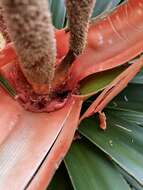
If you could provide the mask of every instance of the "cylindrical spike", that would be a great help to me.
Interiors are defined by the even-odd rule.
[[[52,25],[51,18],[48,7],[48,3],[47,0],[2,0],[2,2],[8,27],[11,37],[14,42],[17,53],[20,59],[20,65],[23,72],[29,83],[36,87],[40,90],[40,85],[43,90],[43,85],[47,85],[48,89],[54,76],[55,65],[56,59],[56,43],[54,34],[54,30]],[[45,92],[45,87],[44,90]]]
[[[64,58],[59,66],[56,71],[55,76],[54,82],[57,83],[59,76],[63,76],[61,78],[64,82],[67,75],[68,70],[73,62],[76,58],[76,56],[77,56],[83,52],[86,45],[90,18],[92,14],[92,11],[94,7],[96,1],[94,0],[66,0],[66,4],[69,22],[68,29],[68,31],[66,29],[66,32],[71,31],[70,32],[70,41],[69,50],[67,54]]]
[[[94,8],[95,2],[95,0],[66,0],[67,11],[69,20],[70,37],[70,50],[76,55],[78,55],[82,53],[86,45],[88,29],[90,17],[91,17],[93,8]]]

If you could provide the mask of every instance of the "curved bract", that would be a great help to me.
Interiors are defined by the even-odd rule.
[[[49,113],[43,113],[39,114],[33,113],[26,111],[15,101],[10,97],[0,88],[0,113],[1,111],[0,123],[0,187],[2,189],[11,189],[11,187],[16,190],[17,189],[24,189],[31,185],[32,178],[37,175],[33,183],[36,183],[36,179],[42,183],[39,184],[46,186],[50,181],[55,171],[58,167],[63,158],[67,152],[70,145],[74,136],[74,134],[78,124],[79,116],[80,111],[82,102],[78,99],[72,98],[68,101],[64,108],[58,111]],[[35,186],[34,190],[39,188]],[[40,169],[42,169],[42,175]]]
[[[49,113],[34,113],[26,111],[19,105],[17,101],[11,98],[4,90],[0,88],[0,172],[1,177],[0,182],[0,189],[12,189],[24,189],[28,187],[30,189],[44,189],[51,179],[56,169],[67,152],[72,140],[79,121],[79,116],[83,97],[74,95],[69,97],[67,102],[64,107],[57,111]],[[69,72],[68,87],[70,89],[74,89],[79,81],[92,74],[110,69],[116,67],[125,63],[134,57],[140,54],[143,50],[143,0],[129,0],[111,13],[102,19],[93,21],[90,26],[88,36],[88,44],[85,51],[73,64]],[[96,112],[100,112],[110,100],[122,90],[136,73],[143,67],[143,58],[130,66],[107,86],[91,107],[85,113],[81,119],[87,117]],[[68,51],[68,45],[69,33],[67,33],[63,30],[56,30],[57,48],[57,62],[59,63]],[[17,57],[12,43],[7,45],[4,49],[0,51],[0,67],[4,68],[3,66],[18,58]]]
[[[69,86],[73,86],[79,81],[91,74],[113,68],[117,66],[125,63],[142,52],[143,50],[143,37],[142,39],[143,33],[143,0],[136,0],[138,1],[130,0],[126,1],[128,2],[120,6],[110,14],[103,18],[92,23],[89,30],[88,39],[88,46],[84,54],[79,57],[73,64],[70,74],[71,74],[71,78],[69,81]]]
[[[133,78],[143,67],[143,59],[141,56],[136,62],[131,65],[125,70],[117,77],[106,87],[92,104],[85,112],[82,116],[80,120],[81,121],[86,118],[98,112],[100,114],[101,112],[112,99],[122,91]]]

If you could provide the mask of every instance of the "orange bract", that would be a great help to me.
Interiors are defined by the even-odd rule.
[[[37,114],[26,111],[15,101],[10,97],[0,88],[0,110],[1,112],[0,125],[0,176],[1,174],[0,187],[3,189],[11,189],[12,186],[14,190],[15,189],[23,189],[27,186],[30,186],[31,178],[36,174],[41,176],[39,171],[43,166],[39,168],[41,164],[47,163],[46,166],[51,171],[47,173],[48,175],[45,182],[41,183],[47,185],[47,179],[49,184],[49,182],[55,171],[58,166],[68,150],[73,138],[78,122],[81,105],[81,101],[76,99],[72,98],[68,101],[64,108],[56,112],[46,113]],[[16,183],[15,180],[15,175],[16,177]]]
[[[63,108],[57,111],[49,113],[33,113],[26,111],[13,99],[0,88],[0,109],[1,113],[0,122],[0,170],[1,176],[0,183],[0,187],[4,189],[11,189],[11,185],[15,189],[23,189],[27,187],[31,189],[44,189],[51,179],[60,162],[67,152],[72,140],[79,121],[79,116],[81,108],[83,96],[71,95]],[[74,63],[69,73],[68,86],[69,89],[74,89],[79,81],[91,74],[113,68],[125,63],[142,52],[143,50],[143,0],[130,0],[102,19],[91,23],[88,35],[88,45],[85,51]],[[108,102],[122,90],[134,76],[143,66],[143,61],[141,57],[138,61],[130,66],[113,81],[101,94],[82,117],[81,120],[97,112],[101,112]],[[56,31],[57,47],[57,57],[58,63],[68,51],[68,42],[69,34],[62,30]],[[17,58],[12,44],[8,44],[4,49],[0,51],[0,65],[1,67]],[[105,128],[105,123],[102,127]]]

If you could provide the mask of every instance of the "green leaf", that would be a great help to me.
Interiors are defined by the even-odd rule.
[[[102,0],[97,0],[95,6],[92,17],[95,17],[99,15],[107,12],[117,6],[121,1],[122,0],[106,0],[102,1],[104,0],[100,1]]]
[[[143,84],[143,68],[136,76],[137,77],[133,77],[135,78],[130,82],[132,83]]]
[[[66,10],[64,2],[66,1],[62,0],[57,0],[59,1],[55,0],[49,0],[50,9],[52,14],[52,18],[53,24],[55,27],[59,29],[64,27],[65,21],[66,17],[65,19],[66,14]]]
[[[131,110],[129,111],[143,112],[143,85],[141,84],[130,84],[129,83],[128,88],[127,88],[110,103],[108,107],[112,108],[110,109],[124,110],[128,111]]]
[[[79,129],[80,133],[90,140],[91,142],[97,146],[111,158],[116,163],[133,178],[141,185],[143,185],[143,140],[142,136],[143,132],[143,128],[134,123],[120,117],[119,112],[121,112],[122,111],[118,111],[112,110],[114,111],[107,110],[106,114],[107,116],[107,130],[104,132],[99,129],[98,122],[96,118],[92,117],[83,121],[80,126],[82,127]]]
[[[131,121],[131,122],[136,124],[140,126],[143,126],[143,106],[142,108],[143,102],[143,96],[142,94],[143,90],[143,86],[142,84],[130,83],[127,88],[115,98],[114,99],[108,106],[108,110],[109,108],[112,112],[112,110],[116,110],[120,111],[118,113],[119,117],[124,118],[122,119],[126,118],[127,121]]]
[[[65,167],[64,164],[65,163],[62,163],[59,168],[55,174],[51,183],[47,189],[48,190],[73,190],[73,188],[70,182],[70,180]]]
[[[1,86],[7,91],[10,96],[14,97],[16,94],[15,90],[14,90],[7,80],[1,75],[0,76],[0,86]]]
[[[117,165],[116,166],[120,172],[124,177],[128,183],[129,183],[132,190],[143,190],[143,186],[142,188],[141,186],[138,182],[137,184],[137,181],[130,176],[130,175]]]
[[[128,184],[126,183],[124,179],[119,173],[110,161],[100,152],[95,148],[92,144],[88,143],[82,139],[73,143],[69,152],[65,159],[65,164],[72,182],[74,189],[75,190],[105,190],[119,190],[123,189],[128,190],[130,189]]]
[[[80,124],[84,126],[80,130],[80,132],[89,139],[112,159],[120,166],[120,170],[129,183],[133,186],[138,190],[143,190],[143,173],[142,175],[143,167],[143,153],[142,149],[143,143],[142,137],[143,131],[143,107],[142,109],[143,102],[143,98],[142,94],[143,90],[143,86],[137,81],[137,82],[129,84],[128,87],[111,102],[106,110],[107,120],[107,125],[108,129],[105,133],[101,132],[98,128],[98,122],[95,118],[91,118],[88,122],[85,120],[86,124]],[[111,146],[108,147],[108,141]],[[132,140],[132,145],[131,143]]]
[[[83,95],[90,94],[94,93],[94,94],[102,90],[117,77],[120,73],[124,71],[126,67],[124,66],[120,66],[122,67],[118,67],[114,69],[113,69],[98,73],[91,75],[83,80],[81,81],[80,86],[80,93]]]

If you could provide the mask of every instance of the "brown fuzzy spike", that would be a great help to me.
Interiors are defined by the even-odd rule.
[[[68,73],[68,70],[76,58],[76,56],[77,56],[83,52],[86,45],[88,29],[89,25],[90,18],[96,1],[94,0],[66,0],[67,11],[69,19],[69,26],[65,31],[65,32],[69,32],[70,30],[70,43],[69,50],[67,54],[64,58],[59,66],[56,71],[54,81],[56,83],[57,83],[60,74],[61,77],[61,80],[65,81],[67,76],[66,73]]]
[[[0,31],[2,34],[7,43],[9,43],[11,41],[7,30],[7,27],[4,20],[3,15],[4,14],[3,9],[0,4]]]
[[[95,0],[66,0],[67,11],[69,19],[69,27],[71,35],[70,40],[70,50],[74,52],[75,55],[78,55],[82,53],[86,45],[88,28],[89,24],[89,20],[91,16],[92,12],[95,2]]]
[[[39,87],[43,85],[50,85],[52,80],[54,76],[55,65],[56,59],[56,43],[54,35],[54,30],[52,25],[50,13],[49,12],[47,0],[2,0],[3,6],[5,10],[5,14],[9,31],[12,39],[14,41],[16,50],[18,55],[20,59],[21,64],[20,65],[24,74],[28,81],[32,84],[37,84]]]

